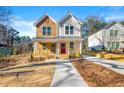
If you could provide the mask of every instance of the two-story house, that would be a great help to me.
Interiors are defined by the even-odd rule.
[[[103,47],[108,50],[120,50],[118,51],[122,50],[120,51],[124,50],[124,25],[119,22],[113,22],[109,24],[100,30],[93,34],[88,37],[88,47],[92,50],[101,50],[102,47],[103,49]]]
[[[67,13],[66,15],[57,22],[51,17],[47,14],[44,15],[33,24],[36,26],[36,38],[34,40],[34,55],[37,56],[49,57],[50,56],[58,58],[65,57],[63,58],[68,58],[70,54],[72,51],[76,54],[81,54],[82,44],[81,31],[80,27],[81,29],[82,22],[78,20],[75,16],[70,13]]]

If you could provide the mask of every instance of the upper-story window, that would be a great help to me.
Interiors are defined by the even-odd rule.
[[[72,26],[70,26],[70,34],[73,34],[74,30],[74,27]]]
[[[110,30],[110,36],[118,36],[118,30]]]
[[[65,34],[69,34],[69,26],[65,26]]]
[[[73,34],[74,32],[74,27],[72,26],[65,26],[65,34]]]
[[[47,27],[47,35],[51,35],[51,27]]]
[[[118,30],[115,30],[114,35],[115,36],[119,35],[118,34]]]
[[[113,30],[110,30],[110,36],[113,36]]]
[[[51,35],[51,27],[42,27],[43,35]]]
[[[44,27],[42,28],[43,32],[43,35],[46,35],[46,27]]]

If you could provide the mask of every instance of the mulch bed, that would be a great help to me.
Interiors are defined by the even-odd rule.
[[[89,86],[94,87],[124,87],[124,75],[120,74],[109,69],[100,65],[94,63],[90,61],[85,60],[81,60],[83,61],[73,62],[73,64],[77,69],[78,71],[84,79],[88,84]]]

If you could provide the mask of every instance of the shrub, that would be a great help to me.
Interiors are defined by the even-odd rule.
[[[30,62],[41,61],[43,61],[47,58],[43,57],[39,56],[41,57],[34,57],[33,52],[28,60]]]
[[[82,51],[83,56],[84,55],[95,56],[97,56],[95,55],[99,52],[97,51]]]
[[[79,51],[77,54],[76,52],[76,56],[78,59],[81,55]]]

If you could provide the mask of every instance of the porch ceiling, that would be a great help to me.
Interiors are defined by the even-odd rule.
[[[60,38],[35,38],[34,41],[43,42],[51,42],[64,41],[82,41],[84,39],[77,37],[62,37]]]
[[[45,42],[57,42],[57,39],[55,38],[35,38],[34,41]]]
[[[71,37],[67,38],[69,37],[66,37],[62,38],[58,38],[59,41],[82,41],[84,39],[76,37]]]

